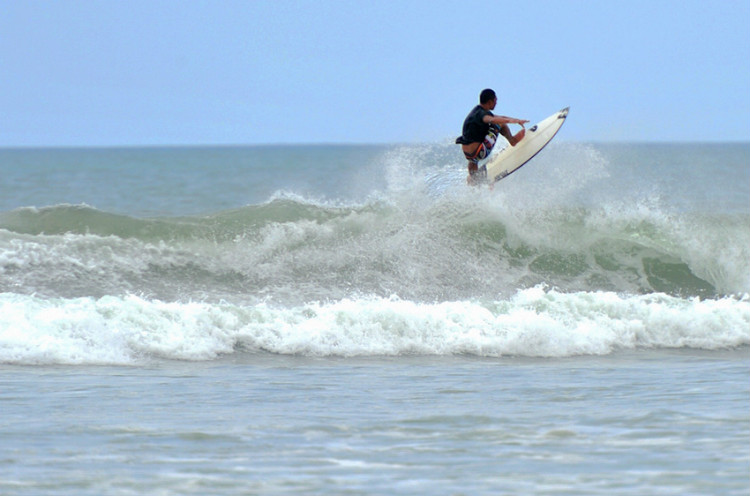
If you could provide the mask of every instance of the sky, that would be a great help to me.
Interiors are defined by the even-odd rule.
[[[750,141],[750,0],[626,0],[445,1],[245,0],[126,0],[0,0],[0,147],[181,145],[311,143],[437,143],[453,141],[483,87],[495,88],[499,98],[495,113],[536,122],[568,105],[571,113],[559,137],[575,142],[683,141]]]

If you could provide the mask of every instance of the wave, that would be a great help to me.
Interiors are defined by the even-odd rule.
[[[0,213],[0,363],[37,364],[131,364],[156,359],[207,360],[233,353],[272,353],[316,356],[441,355],[560,357],[646,348],[722,349],[750,345],[750,216],[732,200],[726,209],[654,186],[654,181],[624,180],[637,177],[624,167],[609,168],[591,147],[570,147],[525,171],[521,182],[510,177],[495,191],[468,189],[453,159],[432,156],[447,150],[391,150],[379,181],[386,189],[335,201],[280,192],[265,201],[209,214],[146,218],[110,212],[84,204],[18,208]],[[606,177],[614,169],[621,178]],[[355,170],[365,177],[373,171]]]
[[[518,206],[514,198],[472,192],[464,195],[375,198],[358,205],[338,205],[281,194],[266,202],[204,216],[144,219],[104,212],[85,205],[61,205],[43,208],[22,208],[0,214],[0,291],[59,297],[141,294],[166,301],[206,300],[255,301],[269,298],[295,305],[309,301],[334,300],[360,295],[395,296],[416,301],[452,301],[514,294],[516,290],[544,284],[562,291],[611,291],[632,294],[662,292],[674,296],[712,298],[750,292],[750,228],[746,214],[665,213],[658,205],[647,201],[636,205],[610,204],[598,207]]]
[[[373,297],[325,303],[310,303],[289,309],[264,303],[248,306],[223,304],[159,302],[134,296],[66,299],[45,299],[33,296],[0,294],[0,363],[21,364],[136,364],[155,359],[211,360],[226,354],[267,352],[277,354],[315,356],[343,356],[462,355],[485,357],[519,356],[528,357],[564,357],[580,355],[604,355],[623,350],[667,348],[724,349],[750,345],[750,299],[726,298],[716,300],[684,299],[661,294],[625,296],[607,292],[565,293],[539,287],[523,290],[507,300],[482,303],[462,301],[426,304],[392,298]]]

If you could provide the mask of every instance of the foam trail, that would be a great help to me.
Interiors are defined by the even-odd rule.
[[[367,297],[283,308],[262,303],[248,306],[225,304],[160,302],[135,296],[67,299],[43,299],[32,296],[0,294],[0,363],[29,364],[134,364],[153,359],[206,360],[241,351],[313,356],[446,355],[464,354],[486,357],[520,356],[533,357],[562,357],[580,355],[601,355],[635,348],[676,348],[719,349],[750,345],[750,300],[746,297],[709,300],[675,298],[664,294],[625,296],[609,292],[565,293],[538,287],[520,291],[510,299],[489,302],[455,301],[430,304],[390,298]]]

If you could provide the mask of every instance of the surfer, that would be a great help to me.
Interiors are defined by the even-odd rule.
[[[495,145],[498,135],[505,137],[511,146],[515,146],[525,135],[525,129],[523,125],[529,121],[502,116],[496,116],[492,113],[498,101],[495,92],[491,89],[484,89],[480,94],[480,104],[473,108],[464,121],[462,135],[456,139],[456,143],[462,145],[462,150],[468,162],[468,173],[467,182],[474,185],[482,179],[477,163],[488,156]],[[507,124],[518,124],[523,127],[515,136],[511,132]]]

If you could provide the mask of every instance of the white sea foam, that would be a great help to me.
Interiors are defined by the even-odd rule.
[[[0,295],[0,363],[31,364],[133,364],[152,359],[209,360],[234,352],[265,352],[314,356],[445,355],[556,357],[609,354],[620,350],[642,348],[678,348],[719,349],[750,345],[750,301],[749,297],[707,300],[678,298],[662,294],[627,296],[606,292],[564,293],[540,287],[520,291],[510,299],[490,302],[458,301],[429,304],[374,297],[307,304],[289,308],[260,304],[249,306],[225,304],[160,302],[135,296],[63,299],[49,299],[6,293]]]

